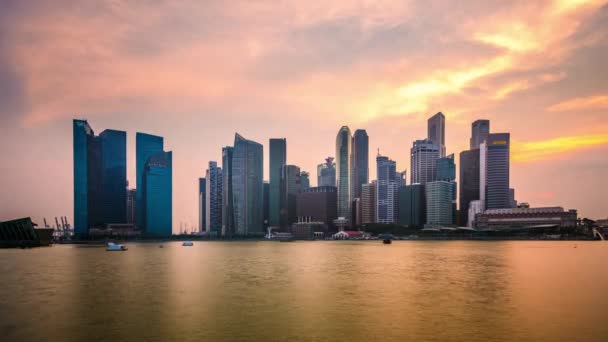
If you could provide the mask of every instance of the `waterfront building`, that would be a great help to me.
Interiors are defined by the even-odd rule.
[[[427,129],[428,133],[427,135],[427,139],[439,147],[440,157],[444,157],[446,155],[445,138],[445,117],[443,113],[439,112],[427,120]]]
[[[480,198],[484,203],[486,209],[494,209],[507,208],[511,207],[509,196],[510,152],[510,133],[491,133],[480,147]]]
[[[362,188],[361,201],[361,224],[369,224],[376,223],[376,187],[377,181],[373,181],[367,184],[363,184]]]
[[[505,230],[522,229],[545,228],[553,228],[572,229],[576,227],[577,221],[577,210],[571,210],[565,211],[562,207],[542,207],[538,208],[517,208],[495,209],[489,209],[476,215],[475,225],[478,230]]]
[[[336,186],[336,164],[333,162],[334,158],[330,157],[325,158],[325,163],[319,164],[317,167],[317,186]]]
[[[337,188],[334,186],[323,186],[319,187],[312,187],[296,195],[296,206],[297,222],[323,222],[329,228],[333,228],[333,222],[337,217]]]
[[[467,222],[467,227],[472,228],[476,227],[475,226],[475,218],[477,214],[482,213],[483,213],[484,209],[483,201],[479,200],[471,200],[468,207],[467,219],[466,224]]]
[[[310,188],[310,178],[309,173],[305,171],[301,171],[300,176],[301,191],[303,191],[309,188]]]
[[[440,149],[439,145],[435,144],[431,141],[427,139],[422,140],[417,140],[413,143],[413,147],[411,149],[411,168],[410,173],[411,177],[410,184],[424,184],[436,180],[436,162],[440,155]]]
[[[490,132],[490,120],[477,120],[472,123],[472,132],[470,140],[470,149],[472,150],[479,149],[481,144],[485,141],[488,136]]]
[[[282,187],[283,177],[282,178],[283,169],[286,164],[286,138],[281,138],[279,139],[270,139],[269,142],[269,219],[269,226],[279,226],[281,223],[281,211],[286,210],[286,201]]]
[[[284,216],[282,219],[282,228],[285,228],[297,221],[296,204],[296,197],[301,190],[300,167],[293,165],[285,165],[283,173],[284,184],[283,188],[285,192],[284,197],[286,200],[286,210],[282,212]]]
[[[163,137],[137,132],[136,135],[136,187],[137,191],[136,206],[136,223],[140,228],[145,230],[145,215],[143,201],[144,201],[142,188],[143,190],[143,180],[146,164],[151,156],[158,153],[163,152],[164,146]]]
[[[459,214],[459,223],[462,225],[467,224],[475,218],[469,218],[470,203],[480,199],[480,149],[471,149],[473,150],[463,151],[460,154],[460,175],[459,180],[460,184],[459,199],[459,205],[460,209]]]
[[[235,136],[234,148],[232,158],[232,188],[235,234],[240,236],[255,235],[263,235],[263,149],[262,145],[256,142],[246,139],[237,133]]]
[[[351,171],[352,163],[351,159],[352,153],[351,154],[352,149],[351,145],[352,141],[350,130],[347,126],[343,126],[339,131],[336,138],[336,171],[338,195],[338,216],[350,221],[351,215],[351,188],[350,184],[351,180]]]
[[[412,227],[422,227],[426,221],[426,205],[424,184],[412,184],[399,188],[399,224],[406,225]]]
[[[206,216],[205,231],[209,234],[216,236],[221,235],[222,227],[222,188],[223,184],[222,169],[217,166],[217,162],[213,161],[210,161],[206,174],[206,189],[205,198],[206,202],[205,206],[206,210]]]
[[[232,171],[233,152],[235,148],[228,146],[223,148],[222,149],[222,166],[223,170],[222,181],[222,228],[221,235],[224,236],[231,237],[235,234],[234,219],[233,194]]]
[[[126,223],[129,224],[135,225],[136,224],[135,220],[136,216],[136,194],[137,190],[135,189],[127,189],[127,219]]]
[[[264,181],[263,188],[264,205],[263,206],[263,223],[264,230],[265,232],[269,225],[269,201],[270,185],[268,181]]]
[[[368,183],[369,173],[369,139],[367,133],[364,129],[357,129],[354,134],[352,140],[352,157],[351,159],[352,163],[351,200],[361,197],[361,186]]]
[[[395,223],[397,218],[398,206],[396,205],[398,194],[398,189],[396,169],[396,162],[385,156],[378,155],[376,159],[377,167],[376,200],[376,217],[375,221],[378,223]]]
[[[206,178],[199,178],[199,182],[198,195],[199,203],[198,207],[199,215],[199,232],[207,232],[207,200]]]
[[[113,130],[105,130],[99,136],[95,136],[94,132],[86,120],[73,120],[74,211],[75,234],[80,237],[86,237],[90,227],[101,227],[108,223],[123,223],[127,222],[126,139],[126,132]]]
[[[437,181],[433,182],[425,183],[426,211],[426,222],[425,226],[433,227],[453,225],[453,200],[454,196],[453,192],[455,188],[453,182],[445,181]]]
[[[172,234],[172,152],[158,152],[147,159],[143,173],[143,183],[142,200],[143,204],[145,235],[153,237],[170,237]]]
[[[453,217],[452,218],[452,223],[456,224],[458,218],[457,215],[457,183],[455,182],[456,176],[456,168],[453,154],[449,154],[451,155],[437,159],[437,181],[443,181],[450,182],[453,188],[452,191],[452,208],[451,212]]]
[[[351,220],[354,226],[358,226],[362,225],[362,215],[361,200],[360,198],[356,198],[352,201],[351,206]]]
[[[515,198],[515,190],[514,188],[510,188],[509,191],[509,199],[510,207],[513,208],[517,208],[517,202]]]

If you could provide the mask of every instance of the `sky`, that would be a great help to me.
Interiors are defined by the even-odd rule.
[[[608,66],[608,3],[600,1],[404,1],[238,1],[162,0],[152,1],[0,0],[0,220],[31,216],[36,222],[62,215],[73,221],[72,118],[87,119],[97,134],[107,128],[128,131],[128,179],[135,185],[135,132],[144,132],[164,136],[166,150],[173,150],[173,209],[174,231],[197,222],[198,183],[211,159],[221,163],[221,146],[232,145],[235,132],[265,145],[265,179],[268,175],[268,138],[287,138],[287,161],[311,173],[312,185],[316,184],[316,165],[335,153],[335,137],[341,125],[366,129],[370,138],[370,175],[374,179],[376,150],[396,160],[398,170],[409,169],[409,153],[413,140],[426,137],[426,119],[441,110],[446,116],[446,151],[457,155],[468,148],[472,120],[490,119],[492,132],[511,132],[511,184],[516,190],[516,199],[537,206],[559,206],[578,209],[581,217],[608,218]]]

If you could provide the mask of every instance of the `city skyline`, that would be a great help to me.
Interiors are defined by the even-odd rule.
[[[0,187],[5,191],[0,204],[0,220],[32,215],[39,224],[43,217],[67,216],[73,224],[72,144],[71,119],[87,119],[96,132],[108,129],[127,131],[127,179],[132,187],[136,185],[135,133],[144,132],[163,137],[166,151],[173,151],[173,229],[177,232],[181,221],[192,225],[198,222],[198,178],[203,176],[209,160],[222,160],[221,147],[231,145],[235,131],[264,145],[264,157],[268,158],[268,138],[286,137],[289,162],[310,173],[316,186],[316,166],[328,156],[335,156],[335,134],[342,125],[367,130],[371,154],[378,148],[397,163],[397,170],[410,169],[409,152],[412,141],[427,136],[427,120],[438,111],[445,115],[446,154],[455,154],[458,169],[460,152],[469,150],[471,123],[479,119],[491,120],[492,132],[511,133],[511,183],[518,199],[536,206],[555,205],[578,209],[581,217],[599,218],[607,216],[608,206],[597,189],[608,189],[608,136],[606,71],[602,64],[608,48],[605,28],[608,6],[592,1],[569,4],[562,2],[513,3],[489,6],[466,3],[457,6],[335,4],[299,7],[234,4],[204,8],[186,4],[176,5],[163,4],[153,9],[118,2],[74,6],[70,9],[42,1],[34,5],[23,2],[7,2],[8,10],[0,14],[0,28],[6,35],[0,45],[0,85],[0,117],[1,151],[8,162],[3,166]],[[209,28],[201,18],[210,14],[236,25],[235,31],[224,26]],[[213,33],[222,32],[233,38],[246,31],[248,35],[226,44]],[[295,18],[292,24],[273,25],[281,17]],[[269,24],[262,24],[253,18],[260,13],[267,15]],[[448,19],[438,15],[436,8],[453,13]],[[374,167],[369,168],[369,181],[376,178]],[[263,180],[269,180],[266,159]],[[153,13],[164,13],[164,19],[158,19]],[[473,23],[465,18],[483,18]]]

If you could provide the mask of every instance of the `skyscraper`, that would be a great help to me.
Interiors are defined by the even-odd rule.
[[[143,196],[142,200],[143,204],[145,235],[155,237],[168,237],[172,235],[172,152],[158,152],[148,158],[143,171]]]
[[[361,224],[369,224],[376,223],[376,187],[377,181],[373,181],[370,183],[362,185],[361,204]]]
[[[455,224],[457,219],[457,185],[455,181],[456,177],[456,168],[453,154],[448,155],[448,156],[437,159],[437,181],[444,181],[450,183],[452,186],[452,192],[451,190],[452,197],[451,201],[452,207],[451,211],[450,211],[452,215],[451,224]]]
[[[425,185],[420,184],[412,184],[399,188],[399,224],[406,225],[412,227],[422,227],[426,221]]]
[[[286,200],[286,209],[284,212],[284,217],[282,220],[283,224],[283,228],[289,226],[297,221],[296,206],[296,200],[297,194],[301,192],[301,188],[300,167],[293,165],[286,165],[283,172],[284,180],[284,184],[283,188],[285,191],[284,197]]]
[[[398,193],[398,189],[396,167],[396,162],[385,156],[378,155],[376,159],[377,167],[376,200],[376,223],[392,223],[396,222],[398,208],[396,204]]]
[[[490,120],[477,120],[472,123],[472,132],[470,140],[470,148],[471,150],[475,149],[479,149],[481,143],[483,143],[488,136],[490,132]]]
[[[223,184],[222,169],[217,166],[217,162],[213,161],[209,161],[209,166],[206,172],[206,193],[205,197],[206,201],[205,208],[206,206],[206,232],[212,235],[217,236],[221,235],[222,227],[222,188]]]
[[[207,223],[206,222],[206,215],[207,211],[206,206],[206,179],[204,178],[199,178],[198,199],[199,197],[199,232],[206,232]]]
[[[263,148],[261,144],[244,138],[237,133],[235,136],[234,148],[232,158],[232,185],[235,234],[240,236],[253,235],[263,235]]]
[[[429,140],[433,143],[439,146],[440,157],[444,157],[446,155],[445,138],[445,116],[440,112],[428,119],[427,124],[428,125],[427,130],[428,131],[427,138]]]
[[[485,142],[481,144],[480,155],[480,179],[481,177],[480,197],[484,201],[486,209],[498,209],[511,207],[509,192],[510,184],[509,180],[510,174],[510,133],[490,133]]]
[[[126,156],[126,132],[105,129],[99,136],[95,136],[93,131],[86,120],[73,120],[73,146],[74,168],[74,227],[76,236],[81,237],[87,236],[90,227],[103,226],[108,223],[127,223],[127,205]]]
[[[264,181],[263,186],[263,195],[264,199],[263,212],[263,223],[264,230],[265,232],[269,225],[269,199],[270,185],[268,181]]]
[[[369,139],[365,130],[361,129],[357,129],[353,135],[352,144],[352,170],[351,199],[357,198],[361,198],[361,186],[368,183],[369,171]]]
[[[426,225],[431,226],[436,226],[453,225],[453,211],[454,185],[452,182],[444,181],[437,181],[433,182],[425,183],[426,211]]]
[[[333,163],[334,158],[329,157],[324,160],[327,162],[317,165],[317,186],[336,186],[336,169],[334,161]]]
[[[136,187],[137,191],[136,196],[136,223],[140,228],[145,229],[145,223],[143,199],[143,191],[139,191],[143,189],[143,177],[146,163],[151,156],[155,154],[163,151],[163,137],[138,132],[136,135]]]
[[[310,182],[309,173],[305,171],[301,171],[300,175],[301,191],[304,191],[310,188]]]
[[[222,236],[232,237],[235,233],[234,224],[233,190],[232,175],[233,147],[229,146],[222,148],[222,162],[223,172],[222,183],[223,181],[222,190]]]
[[[436,162],[440,155],[440,147],[427,139],[423,140],[416,140],[411,149],[411,179],[410,183],[413,184],[417,183],[422,184],[436,180]]]
[[[278,226],[282,223],[280,221],[281,209],[285,207],[285,202],[284,193],[281,188],[282,180],[282,173],[283,169],[286,164],[286,139],[282,138],[283,139],[270,139],[269,144],[269,180],[269,226]]]
[[[126,223],[129,224],[135,224],[136,208],[136,189],[128,189],[127,192],[127,219]]]
[[[480,149],[471,149],[473,150],[463,151],[460,154],[460,175],[459,180],[460,184],[459,199],[460,206],[459,217],[459,221],[460,225],[466,225],[469,221],[468,215],[470,202],[480,199]]]
[[[347,126],[343,126],[339,131],[336,138],[336,170],[338,194],[338,216],[350,220],[351,216],[351,189],[350,185],[351,169],[351,145],[352,139],[350,130]]]

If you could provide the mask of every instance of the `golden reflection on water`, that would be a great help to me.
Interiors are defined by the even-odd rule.
[[[608,307],[608,242],[526,242],[396,241],[391,246],[376,242],[195,242],[194,247],[182,247],[180,243],[166,243],[163,249],[152,243],[129,244],[128,252],[108,253],[102,248],[82,248],[64,245],[30,250],[0,250],[0,272],[3,276],[0,290],[0,330],[10,340],[147,340],[151,341],[186,340],[224,341],[229,340],[324,340],[366,341],[371,340],[459,340],[468,341],[509,340],[548,341],[565,340],[608,341],[608,325],[605,318]]]

